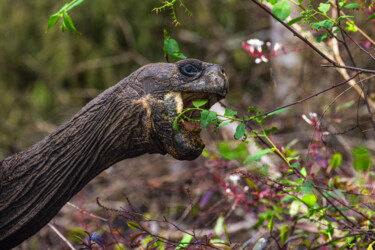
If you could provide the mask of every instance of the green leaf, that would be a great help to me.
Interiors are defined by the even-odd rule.
[[[246,144],[242,143],[235,147],[231,146],[228,142],[221,142],[220,144],[219,142],[218,150],[220,155],[227,160],[242,159],[246,158],[246,157],[248,154],[248,150]]]
[[[216,222],[214,229],[215,234],[217,235],[221,235],[224,231],[224,222],[225,218],[223,216],[219,216]]]
[[[328,12],[330,8],[330,4],[328,3],[320,3],[320,6],[319,4],[318,10],[324,13]]]
[[[231,108],[227,108],[226,107],[224,116],[233,116],[237,114],[237,112],[230,109]]]
[[[307,172],[304,166],[300,171],[300,172],[302,175],[302,176],[306,177],[307,176]]]
[[[227,120],[223,121],[220,121],[220,122],[217,127],[219,127],[217,128],[221,127],[229,124],[233,121]]]
[[[369,18],[368,16],[368,20],[374,20],[375,18],[375,14],[372,14]]]
[[[74,26],[74,25],[70,17],[67,12],[64,12],[63,15],[63,23],[66,27],[67,28],[74,33],[79,34],[80,34],[76,29]]]
[[[367,250],[373,250],[373,246],[375,242],[374,240],[372,243],[368,245]]]
[[[245,159],[244,164],[249,163],[255,161],[260,161],[263,156],[272,152],[273,152],[273,150],[268,148],[266,149],[260,150],[255,153],[256,154],[250,155]]]
[[[301,192],[305,194],[308,194],[312,192],[313,186],[311,182],[311,181],[308,180],[302,184],[301,188]]]
[[[187,247],[193,238],[193,236],[189,234],[185,234],[181,241],[180,242],[179,246],[175,249],[179,249]]]
[[[317,40],[318,43],[322,42],[322,41],[328,37],[328,33],[324,33],[324,34],[318,37]]]
[[[62,16],[58,13],[51,15],[49,19],[47,30],[46,32],[47,32],[51,29],[50,28],[54,26],[61,17]]]
[[[69,6],[66,10],[67,11],[68,11],[77,6],[83,3],[85,0],[78,0],[78,1]]]
[[[360,4],[356,3],[351,3],[346,5],[345,4],[344,8],[352,9],[355,8],[359,8],[360,6]]]
[[[274,230],[273,229],[274,222],[273,224],[274,220],[274,215],[271,216],[273,217],[271,217],[269,222],[267,226],[267,227],[269,230],[270,231]]]
[[[318,22],[311,23],[312,27],[317,29],[318,31],[320,28],[324,28],[331,29],[334,25],[334,20],[332,19],[328,19],[326,20],[325,20]]]
[[[179,131],[178,125],[178,121],[179,117],[178,117],[174,120],[173,124],[173,128],[175,131]]]
[[[317,200],[316,196],[313,194],[307,194],[303,196],[302,199],[303,202],[310,207],[313,207],[315,204]]]
[[[335,153],[332,157],[330,163],[331,166],[333,170],[334,170],[339,167],[341,166],[342,160],[342,155],[339,153]]]
[[[304,16],[300,16],[300,17],[295,18],[291,20],[288,22],[287,23],[288,26],[290,26],[300,21],[304,18]]]
[[[358,30],[355,25],[355,22],[353,21],[346,21],[346,25],[347,25],[345,29],[348,31],[353,32],[357,32]]]
[[[280,239],[283,246],[288,238],[289,234],[288,226],[285,225],[281,227],[280,232]]]
[[[283,21],[290,15],[291,9],[290,5],[289,4],[286,0],[282,0],[284,1],[277,2],[273,7],[272,11],[277,17]]]
[[[300,163],[298,162],[292,164],[291,163],[290,168],[298,168],[300,165]]]
[[[293,196],[289,195],[285,196],[281,201],[281,203],[283,203],[289,201],[301,201],[299,199]]]
[[[175,39],[169,38],[170,39],[165,38],[164,41],[164,45],[163,49],[166,55],[167,54],[172,60],[177,61],[178,61],[182,59],[186,59],[187,57],[183,54],[180,51],[179,45]]]
[[[208,127],[206,126],[208,125],[212,125],[216,120],[217,119],[216,112],[207,110],[203,110],[201,113],[201,122],[204,128]]]
[[[192,101],[192,103],[194,107],[198,108],[206,104],[207,102],[208,104],[208,100],[206,99],[199,99]]]
[[[354,18],[354,16],[348,15],[343,15],[345,16],[340,16],[337,20],[337,21],[341,21],[342,19],[349,18]]]
[[[266,1],[272,5],[276,4],[277,2],[277,0],[268,0]]]
[[[129,221],[130,222],[127,222],[128,227],[132,229],[140,229],[140,227],[137,223]]]
[[[290,110],[292,108],[289,107],[285,107],[287,108],[282,108],[272,112],[266,115],[267,117],[270,116],[281,113],[282,112],[286,110]]]
[[[62,32],[65,32],[67,29],[67,27],[64,21],[61,26]]]
[[[245,125],[244,123],[240,123],[237,127],[235,133],[235,135],[234,136],[236,140],[237,140],[241,139],[244,135],[245,131]]]
[[[265,130],[265,133],[268,137],[269,134],[278,130],[278,128],[276,127],[272,127],[271,129]]]
[[[370,167],[372,163],[371,160],[371,156],[370,152],[367,148],[363,146],[358,146],[360,147],[355,148],[352,153],[353,155],[353,165],[356,170],[361,171],[367,171]]]

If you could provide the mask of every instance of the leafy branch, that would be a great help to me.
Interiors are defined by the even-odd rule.
[[[68,11],[69,11],[75,7],[83,3],[86,0],[74,0],[69,3],[66,3],[59,11],[54,14],[50,16],[47,28],[47,33],[62,17],[63,21],[61,27],[62,31],[64,32],[68,29],[72,32],[76,34],[80,34],[75,27],[71,18],[68,13]]]
[[[177,0],[175,0],[167,1],[169,0],[162,2],[163,5],[159,7],[155,7],[152,11],[154,11],[157,13],[158,13],[166,9],[169,9],[171,12],[172,17],[173,21],[172,24],[176,25],[174,26],[179,26],[182,24],[178,21],[177,16],[175,10],[175,5],[177,1]],[[183,0],[178,0],[180,8],[181,6],[189,16],[192,16],[193,14],[184,4],[182,1]]]

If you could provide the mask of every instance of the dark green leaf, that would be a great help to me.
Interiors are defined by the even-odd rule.
[[[339,153],[335,153],[332,157],[330,163],[331,166],[333,170],[334,170],[339,167],[341,166],[342,160],[342,155]]]
[[[317,42],[319,43],[323,41],[324,39],[328,37],[328,33],[324,33],[324,34],[317,38]]]
[[[355,148],[352,153],[353,155],[353,164],[355,169],[359,171],[366,171],[370,168],[371,164],[371,155],[369,151],[366,147],[360,146],[356,148]]]
[[[298,162],[291,164],[290,168],[298,168],[300,165],[300,163]]]
[[[330,8],[330,4],[328,3],[320,3],[319,8],[318,6],[319,11],[323,12],[324,13],[328,12]]]
[[[199,99],[192,101],[192,103],[194,107],[198,108],[206,104],[207,102],[208,104],[208,100],[206,99]]]
[[[63,23],[66,27],[67,28],[74,33],[79,34],[80,34],[76,29],[74,26],[74,25],[70,17],[67,12],[64,12],[63,15]]]
[[[51,15],[49,19],[47,30],[47,33],[50,29],[50,28],[54,26],[61,17],[61,15],[57,13],[52,15]]]
[[[178,125],[178,121],[179,117],[178,117],[174,120],[173,124],[173,128],[175,131],[179,131]]]
[[[244,162],[244,164],[249,163],[255,161],[260,161],[263,156],[269,153],[273,152],[273,150],[268,148],[266,149],[260,150],[255,153],[256,154],[250,155],[248,156]]]
[[[237,140],[241,139],[244,135],[245,131],[245,124],[241,123],[237,126],[235,133],[235,136],[234,136],[236,140]]]
[[[291,20],[288,22],[287,21],[287,25],[291,26],[292,25],[300,21],[304,18],[304,16],[300,16],[300,17],[295,18]]]
[[[278,130],[278,128],[276,127],[272,127],[271,129],[265,130],[265,133],[268,137],[269,134]]]
[[[226,107],[224,116],[233,116],[237,114],[237,112],[230,109],[231,108],[227,108]]]
[[[344,7],[349,9],[358,8],[360,7],[360,4],[356,3],[351,3],[344,6]]]
[[[216,112],[207,110],[203,110],[201,113],[201,122],[204,128],[206,128],[210,123],[210,125],[214,123],[216,121],[217,115],[216,117]]]
[[[374,20],[375,18],[375,14],[373,14],[367,19],[370,20]]]
[[[277,17],[283,21],[290,15],[291,9],[289,3],[285,0],[279,2],[274,5],[272,11]]]

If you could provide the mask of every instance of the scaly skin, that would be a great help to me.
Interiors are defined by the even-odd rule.
[[[227,94],[228,82],[220,66],[191,59],[187,59],[174,64],[164,63],[157,63],[144,66],[101,94],[90,102],[68,121],[42,140],[24,151],[8,157],[0,163],[0,250],[14,247],[37,232],[52,219],[62,206],[86,185],[90,180],[115,163],[127,158],[135,157],[147,153],[169,154],[180,160],[192,160],[200,155],[204,147],[198,132],[193,132],[183,127],[177,133],[173,128],[173,121],[183,108],[182,92],[196,93],[206,93],[210,95],[209,107]],[[191,75],[182,72],[187,65],[191,65],[198,70],[197,74]]]

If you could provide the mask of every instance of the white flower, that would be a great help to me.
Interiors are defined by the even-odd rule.
[[[233,184],[236,185],[237,185],[237,183],[240,178],[240,176],[235,174],[233,174],[229,176],[229,180],[232,181]]]
[[[251,52],[252,53],[253,53],[255,49],[259,52],[262,52],[262,46],[264,45],[264,41],[262,41],[258,39],[249,39],[248,41],[247,39],[247,44],[251,45],[249,47],[249,48]]]

